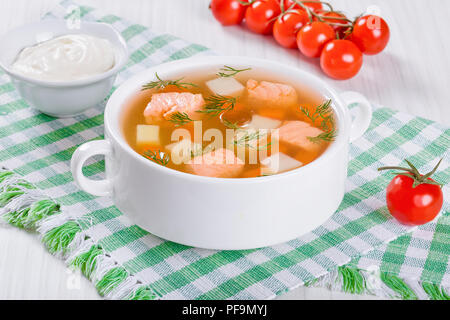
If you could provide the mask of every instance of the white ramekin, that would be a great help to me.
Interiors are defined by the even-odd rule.
[[[111,195],[119,209],[136,223],[153,234],[172,241],[191,246],[214,249],[246,249],[266,246],[288,241],[314,229],[323,223],[335,212],[343,198],[347,168],[349,143],[363,134],[369,125],[371,118],[371,110],[368,102],[362,95],[352,92],[338,94],[319,78],[301,70],[270,61],[241,57],[219,57],[215,56],[181,60],[157,66],[140,73],[127,81],[116,90],[108,102],[105,111],[105,140],[89,142],[81,146],[74,154],[72,160],[72,172],[75,180],[82,189],[92,194],[102,196]],[[173,170],[156,164],[139,155],[128,145],[123,136],[120,123],[120,118],[126,101],[139,90],[143,84],[155,79],[155,72],[167,79],[193,73],[217,70],[225,64],[238,68],[252,68],[286,82],[303,84],[327,98],[332,99],[337,122],[338,134],[336,139],[321,157],[306,166],[284,173],[272,176],[244,179],[226,179],[197,176]],[[99,154],[106,155],[106,181],[93,181],[82,175],[82,166],[88,158]],[[352,122],[346,105],[359,102],[359,113]]]
[[[10,31],[0,39],[0,65],[10,77],[20,94],[29,104],[42,112],[55,117],[68,117],[76,115],[97,104],[104,100],[111,90],[118,72],[123,68],[128,59],[128,52],[126,42],[120,34],[108,24],[92,22],[81,22],[78,28],[74,28],[64,20],[45,20],[40,22],[25,25]],[[113,45],[115,50],[116,63],[113,68],[104,73],[80,80],[60,82],[43,81],[24,76],[11,70],[11,66],[20,52],[24,48],[58,36],[76,33],[84,33],[108,39]]]

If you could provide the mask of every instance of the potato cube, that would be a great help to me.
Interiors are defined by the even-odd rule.
[[[274,174],[283,172],[291,170],[296,168],[302,166],[302,163],[293,158],[290,157],[283,153],[277,153],[260,161],[262,166],[261,169],[262,174]]]
[[[232,77],[228,77],[224,78],[222,77],[213,80],[207,81],[206,84],[211,91],[215,94],[225,96],[236,96],[242,93],[245,88],[244,87],[241,83],[234,78]]]
[[[282,121],[265,117],[258,115],[253,115],[252,118],[251,122],[249,123],[249,127],[255,129],[275,129],[279,127],[282,123]]]
[[[137,125],[137,130],[136,141],[137,145],[158,145],[160,144],[159,133],[159,126],[153,125]]]

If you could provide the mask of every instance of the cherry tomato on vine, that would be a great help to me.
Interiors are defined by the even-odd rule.
[[[247,27],[253,32],[261,34],[270,34],[272,31],[274,22],[276,17],[281,13],[280,4],[278,0],[258,0],[251,3],[247,8],[245,16]]]
[[[212,0],[210,7],[215,18],[224,26],[240,24],[245,16],[246,6],[242,4],[240,0]]]
[[[387,167],[379,168],[379,170],[400,170],[404,171],[393,178],[386,190],[386,196],[387,206],[391,214],[401,223],[407,225],[421,225],[432,221],[439,213],[443,204],[443,193],[440,185],[430,178],[430,177],[437,169],[442,159],[431,172],[425,175],[421,175],[415,167],[411,163],[407,161],[410,168],[392,167]]]
[[[349,79],[355,76],[361,68],[363,63],[363,55],[357,46],[352,42],[348,40],[332,40],[326,44],[322,51],[320,58],[321,69],[329,76],[335,79],[342,80]]]
[[[313,0],[302,3],[307,7],[308,7],[314,11],[320,10],[323,9],[323,6],[320,0],[316,1]],[[286,9],[290,8],[295,2],[294,0],[284,0],[284,5]],[[298,4],[293,7],[297,8],[301,8]]]
[[[389,41],[390,36],[390,32],[389,27],[385,20],[380,17],[373,15],[368,15],[360,18],[356,21],[350,38],[360,49],[364,54],[369,55],[374,55],[379,53],[384,50],[387,45]]]
[[[297,48],[297,32],[305,25],[309,22],[309,18],[307,13],[303,10],[297,9],[291,9],[280,15],[275,22],[273,28],[273,35],[276,41],[282,46],[288,48]]]
[[[297,36],[297,44],[299,49],[305,56],[310,57],[320,57],[322,50],[326,43],[335,39],[335,32],[331,26],[327,24],[322,22],[315,21],[304,26],[298,33]]]

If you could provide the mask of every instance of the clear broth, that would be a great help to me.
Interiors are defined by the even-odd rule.
[[[180,90],[176,87],[170,86],[162,90],[149,89],[137,92],[127,101],[122,116],[122,128],[125,139],[128,143],[138,154],[142,155],[149,150],[157,152],[161,151],[170,156],[170,152],[165,147],[175,142],[171,140],[172,132],[177,129],[184,128],[190,131],[193,140],[194,135],[192,122],[178,127],[166,120],[152,123],[148,123],[144,115],[144,111],[151,100],[153,94],[165,92],[190,92],[196,94],[202,94],[205,99],[213,94],[205,84],[205,82],[219,77],[213,72],[206,75],[186,76],[182,81],[196,84],[199,87],[193,87],[186,90]],[[248,79],[260,81],[278,82],[290,85],[297,91],[298,100],[296,106],[291,108],[281,117],[277,116],[278,120],[287,121],[304,121],[315,127],[320,127],[320,122],[314,123],[300,110],[300,106],[314,113],[317,107],[327,100],[319,94],[298,84],[293,84],[287,81],[280,81],[276,78],[251,71],[239,73],[235,78],[245,87]],[[311,151],[280,142],[279,151],[301,162],[303,166],[317,159],[330,145],[331,141],[321,141],[318,148]],[[137,145],[136,140],[136,129],[139,124],[152,124],[160,126],[160,145]],[[257,109],[245,93],[246,88],[243,95],[237,97],[237,103],[244,106],[245,114],[240,117],[238,113],[234,114],[229,121],[245,119],[254,114],[267,116],[262,110],[273,110],[270,103],[266,105],[259,103]],[[220,130],[224,138],[224,148],[226,148],[225,138],[228,127],[223,124],[219,117],[212,117],[202,113],[202,133],[212,128]],[[234,178],[249,178],[262,176],[261,171],[260,157],[258,154],[258,163],[250,163],[246,160],[243,172]],[[189,173],[185,164],[179,164],[169,161],[166,167],[176,170]],[[270,156],[272,148],[267,148],[264,156]],[[203,147],[212,142],[204,141]],[[222,116],[227,118],[226,113]],[[331,118],[335,118],[333,113]]]

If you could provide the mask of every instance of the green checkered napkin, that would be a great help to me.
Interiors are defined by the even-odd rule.
[[[382,295],[425,298],[448,298],[444,290],[450,288],[449,253],[450,246],[449,207],[448,201],[439,220],[417,229],[403,226],[390,217],[385,206],[384,190],[391,177],[391,173],[379,173],[375,170],[382,165],[397,165],[407,158],[425,172],[443,156],[444,160],[434,178],[445,185],[450,177],[449,156],[450,130],[431,121],[382,108],[375,109],[372,123],[368,132],[352,145],[345,198],[336,214],[322,226],[302,237],[280,245],[255,250],[237,251],[214,251],[188,247],[160,239],[139,228],[117,210],[109,198],[96,198],[79,190],[73,182],[69,168],[70,157],[78,145],[90,140],[103,138],[103,113],[104,103],[74,118],[57,119],[41,114],[28,106],[15,90],[6,75],[1,73],[0,80],[0,162],[7,169],[0,171],[0,214],[9,223],[26,229],[36,229],[50,252],[66,260],[69,265],[79,270],[92,281],[102,296],[113,299],[260,299],[271,298],[304,284],[326,285],[352,292],[371,292]],[[118,77],[116,86],[132,75],[148,67],[168,61],[203,54],[213,54],[204,47],[188,43],[170,35],[155,35],[143,26],[131,24],[115,16],[102,14],[92,8],[75,6],[70,1],[64,1],[44,18],[74,19],[79,15],[84,20],[102,21],[113,25],[127,39],[132,58]],[[92,159],[84,169],[85,175],[100,179],[105,166],[101,159]],[[448,187],[444,187],[444,194],[449,195]]]
[[[371,251],[367,254],[357,258],[347,265],[339,268],[311,284],[315,286],[324,287],[350,293],[365,294],[372,294],[386,298],[395,298],[411,300],[420,299],[450,300],[450,266],[449,262],[450,248],[450,217],[447,204],[447,211],[435,222],[420,227],[411,233],[400,237],[396,240]],[[448,197],[448,187],[446,193]]]

